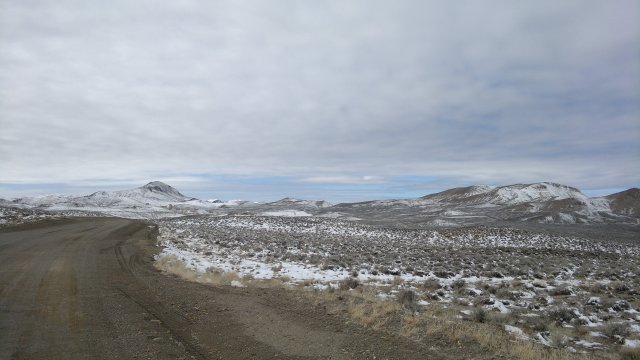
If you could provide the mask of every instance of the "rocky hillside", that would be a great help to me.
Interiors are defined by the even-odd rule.
[[[336,205],[330,209],[353,217],[381,219],[388,218],[398,218],[414,223],[423,222],[441,226],[453,226],[471,224],[488,223],[498,221],[527,221],[545,223],[637,223],[640,218],[640,191],[636,188],[603,197],[589,198],[576,188],[556,183],[542,182],[530,184],[517,184],[497,187],[482,185],[455,188],[414,199],[388,200]]]
[[[625,215],[629,215],[639,217],[640,215],[640,189],[636,188],[632,188],[627,190],[606,196],[605,198],[609,203],[611,211],[617,214]]]

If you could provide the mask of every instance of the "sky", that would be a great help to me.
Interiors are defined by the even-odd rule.
[[[188,195],[203,198],[273,200],[287,196],[338,201],[412,197],[470,184],[501,185],[550,181],[574,186],[593,196],[640,186],[640,2],[633,0],[605,1],[408,1],[303,1],[129,0],[91,1],[0,0],[0,197],[8,198],[49,193],[77,194],[136,187],[154,180],[164,181]]]

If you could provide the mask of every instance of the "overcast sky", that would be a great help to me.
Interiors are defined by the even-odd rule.
[[[460,185],[552,181],[575,186],[594,196],[640,185],[640,6],[638,1],[316,1],[138,1],[26,1],[0,0],[0,197],[10,197],[51,192],[75,193],[135,187],[152,180],[163,180],[187,194],[204,198],[268,200],[290,195],[336,201],[415,196]]]

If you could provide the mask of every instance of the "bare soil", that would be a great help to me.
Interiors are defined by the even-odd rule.
[[[153,224],[140,221],[106,218],[78,218],[4,229],[0,233],[0,359],[312,359],[437,359],[486,358],[477,351],[457,345],[451,346],[437,339],[419,343],[381,331],[370,330],[348,322],[348,317],[314,305],[294,291],[278,288],[241,288],[208,286],[165,275],[153,267],[153,256],[159,251],[155,244],[157,229]]]

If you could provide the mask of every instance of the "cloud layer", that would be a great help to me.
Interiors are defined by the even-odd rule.
[[[640,7],[636,1],[490,2],[400,1],[283,1],[275,2],[225,1],[108,1],[22,1],[0,3],[0,184],[111,182],[195,176],[204,182],[219,174],[230,175],[232,187],[239,177],[269,178],[286,177],[296,184],[370,185],[408,176],[434,177],[452,186],[473,182],[494,183],[557,181],[587,189],[632,187],[640,183],[640,48],[638,44]]]

